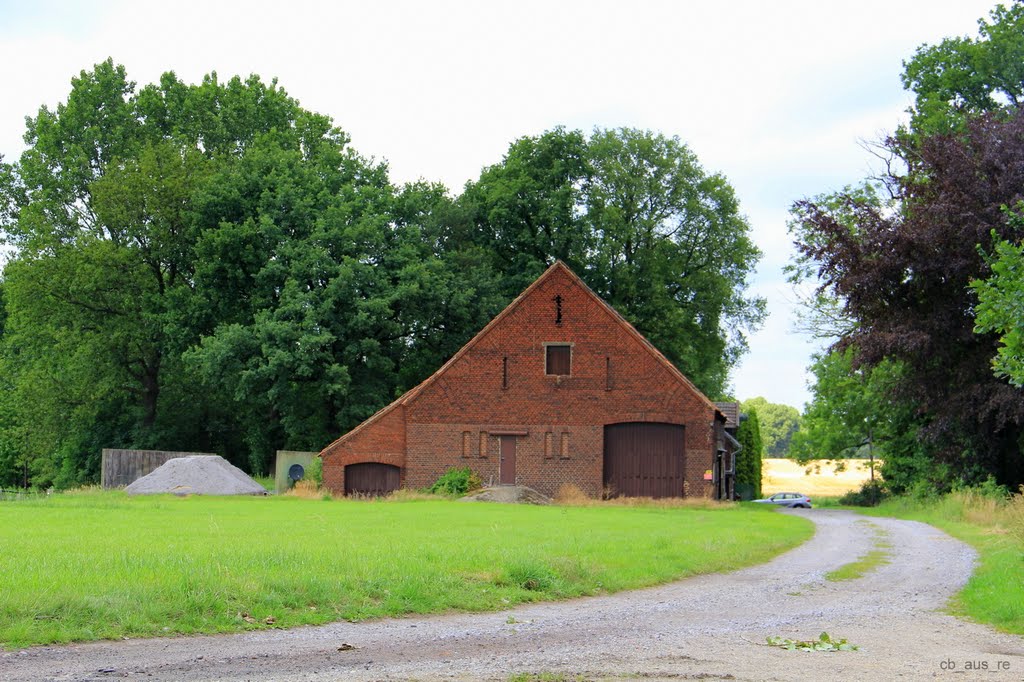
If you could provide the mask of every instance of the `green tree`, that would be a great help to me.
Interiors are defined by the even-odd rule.
[[[1019,232],[1003,207],[1019,205],[1024,178],[1019,160],[1024,139],[1024,117],[1020,114],[1024,5],[994,9],[990,22],[982,21],[980,39],[950,39],[936,46],[923,46],[905,66],[904,83],[916,96],[910,127],[900,131],[881,146],[890,156],[889,172],[877,185],[892,199],[880,201],[869,193],[853,191],[797,203],[794,209],[799,256],[793,268],[817,280],[816,296],[847,322],[832,350],[854,352],[848,371],[871,384],[877,371],[884,373],[885,399],[872,400],[870,421],[889,426],[888,481],[916,476],[946,487],[958,481],[973,483],[992,475],[1011,486],[1024,481],[1024,465],[1018,456],[1024,433],[1024,398],[1018,389],[990,373],[998,348],[1000,321],[991,317],[975,323],[976,304],[970,283],[989,280],[995,260],[983,258],[979,246],[1009,257],[1003,272],[1012,272],[1012,245],[1019,241]],[[814,415],[811,404],[801,431],[817,447],[827,447],[826,414]],[[847,392],[843,406],[856,413],[860,399]],[[906,433],[918,436],[917,445],[907,444]],[[996,310],[998,294],[987,302]],[[1004,291],[1013,291],[1012,275]]]
[[[805,408],[800,430],[793,438],[790,453],[802,463],[814,459],[836,459],[858,456],[861,447],[866,444],[871,436],[875,420],[884,409],[884,396],[877,392],[878,386],[870,382],[871,374],[865,369],[853,369],[855,351],[851,348],[844,351],[835,351],[815,356],[811,369],[815,379],[811,388],[813,399]]]
[[[746,418],[742,419],[738,429],[737,438],[741,447],[736,456],[735,470],[736,474],[736,485],[752,485],[755,498],[761,498],[763,444],[757,410],[752,409],[743,411]]]
[[[794,435],[800,429],[800,412],[795,408],[788,405],[771,403],[762,397],[757,397],[742,402],[740,408],[742,412],[755,411],[758,416],[761,434],[763,439],[765,456],[775,458],[788,456],[790,443]]]
[[[478,180],[467,184],[458,201],[464,212],[461,217],[470,224],[462,229],[463,235],[486,249],[493,264],[499,267],[505,281],[505,293],[511,299],[534,280],[556,259],[562,260],[578,273],[584,272],[588,265],[588,253],[593,249],[593,233],[580,217],[585,208],[584,185],[590,177],[587,140],[582,132],[557,128],[537,136],[521,138],[511,145],[502,162],[484,169]]]
[[[304,110],[274,82],[209,75],[199,84],[184,84],[172,72],[139,89],[111,59],[74,78],[67,100],[28,119],[27,149],[15,163],[0,163],[0,230],[15,252],[4,269],[0,372],[6,393],[0,401],[0,479],[63,486],[97,480],[101,447],[142,447],[215,451],[254,470],[266,470],[275,448],[314,449],[351,427],[435,370],[555,258],[563,258],[707,391],[715,394],[744,347],[743,332],[761,323],[764,301],[746,296],[746,280],[758,256],[732,190],[721,176],[706,174],[679,140],[634,130],[598,131],[591,137],[559,130],[515,142],[504,162],[489,169],[454,202],[438,184],[391,185],[385,165],[362,158],[329,118]]]
[[[962,37],[948,38],[936,45],[922,45],[912,58],[904,62],[903,86],[916,95],[909,132],[919,135],[939,134],[961,129],[969,118],[986,112],[1011,111],[1024,104],[1024,4],[1015,1],[1010,6],[998,5],[990,12],[990,20],[979,19],[979,38]]]
[[[14,413],[3,427],[33,466],[32,480],[39,485],[72,485],[97,478],[100,448],[111,445],[213,450],[264,471],[274,448],[319,446],[393,396],[397,384],[392,371],[405,355],[419,351],[404,332],[422,319],[411,299],[450,300],[441,290],[421,291],[424,273],[439,267],[413,227],[401,225],[393,214],[395,195],[384,166],[367,162],[348,148],[348,138],[325,117],[304,111],[278,87],[253,77],[220,82],[214,73],[198,85],[183,85],[171,72],[140,90],[109,60],[74,79],[68,101],[29,120],[28,148],[17,163],[3,167],[3,233],[17,252],[4,271],[8,315],[0,360],[12,388]],[[348,391],[354,376],[359,390]]]
[[[556,129],[534,138],[524,138],[514,142],[503,162],[485,170],[477,183],[470,183],[458,201],[472,227],[467,229],[480,247],[493,252],[492,266],[513,288],[505,292],[510,298],[555,259],[565,260],[596,292],[621,312],[707,394],[721,395],[729,370],[746,349],[745,332],[758,328],[764,317],[764,300],[746,295],[747,279],[761,254],[753,243],[733,190],[722,175],[705,173],[691,151],[679,139],[633,129],[597,130],[587,139],[581,132]]]
[[[855,366],[856,349],[848,348],[816,356],[812,368],[815,379],[812,389],[813,400],[805,406],[800,429],[793,437],[791,453],[799,462],[806,463],[814,459],[873,458],[880,461],[880,471],[890,491],[901,494],[922,483],[933,490],[949,490],[952,467],[937,460],[934,451],[922,433],[929,420],[911,403],[899,399],[898,387],[905,380],[903,367],[897,361],[887,360],[873,367]]]
[[[976,324],[975,331],[980,334],[999,334],[1000,345],[992,362],[995,375],[1006,378],[1016,387],[1024,387],[1024,245],[1017,241],[997,240],[990,259],[991,275],[986,279],[977,279],[970,283],[978,298]],[[1024,208],[1024,204],[1019,204],[1016,212],[1008,212],[1008,218],[1020,231],[1024,226],[1024,218],[1021,213]]]

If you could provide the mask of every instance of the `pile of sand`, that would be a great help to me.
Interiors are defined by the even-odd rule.
[[[192,494],[215,495],[265,495],[268,491],[243,472],[220,456],[210,455],[208,456],[191,456],[171,459],[150,473],[136,480],[124,489],[129,494],[169,494],[185,495]]]
[[[551,504],[551,499],[531,488],[524,486],[515,486],[508,485],[487,488],[462,498],[465,501],[477,501],[511,503],[520,503],[544,505]]]

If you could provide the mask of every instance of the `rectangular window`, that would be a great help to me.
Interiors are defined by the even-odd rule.
[[[488,457],[488,447],[487,449],[488,442],[487,437],[487,433],[482,431],[479,438],[479,457],[484,458]]]
[[[506,355],[503,359],[502,389],[508,389],[508,358]]]
[[[566,376],[571,375],[571,345],[562,345],[550,344],[546,346],[546,374],[556,376]]]
[[[462,434],[462,457],[466,458],[470,456],[470,432],[465,430]]]
[[[570,457],[569,444],[569,432],[563,432],[561,435],[561,440],[560,457],[563,459],[567,459]]]
[[[544,454],[545,458],[549,459],[554,457],[553,433],[549,431],[545,433],[544,444]]]

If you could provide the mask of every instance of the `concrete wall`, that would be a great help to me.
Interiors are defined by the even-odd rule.
[[[275,494],[281,494],[288,491],[292,484],[288,476],[288,470],[294,464],[299,464],[308,472],[309,467],[313,460],[319,453],[314,452],[292,451],[277,451],[275,463]]]

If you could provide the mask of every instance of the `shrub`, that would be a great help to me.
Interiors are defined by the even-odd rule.
[[[842,496],[839,501],[841,505],[858,506],[876,506],[889,495],[881,481],[868,481],[864,483],[859,491],[852,491]]]
[[[482,487],[482,479],[467,466],[465,467],[457,467],[448,469],[429,489],[430,493],[456,496],[460,496]]]
[[[321,457],[315,455],[306,470],[306,474],[307,478],[315,482],[319,488],[323,483],[323,463]]]
[[[929,480],[925,478],[920,478],[913,481],[904,493],[915,501],[922,502],[936,502],[949,490],[941,490]]]

